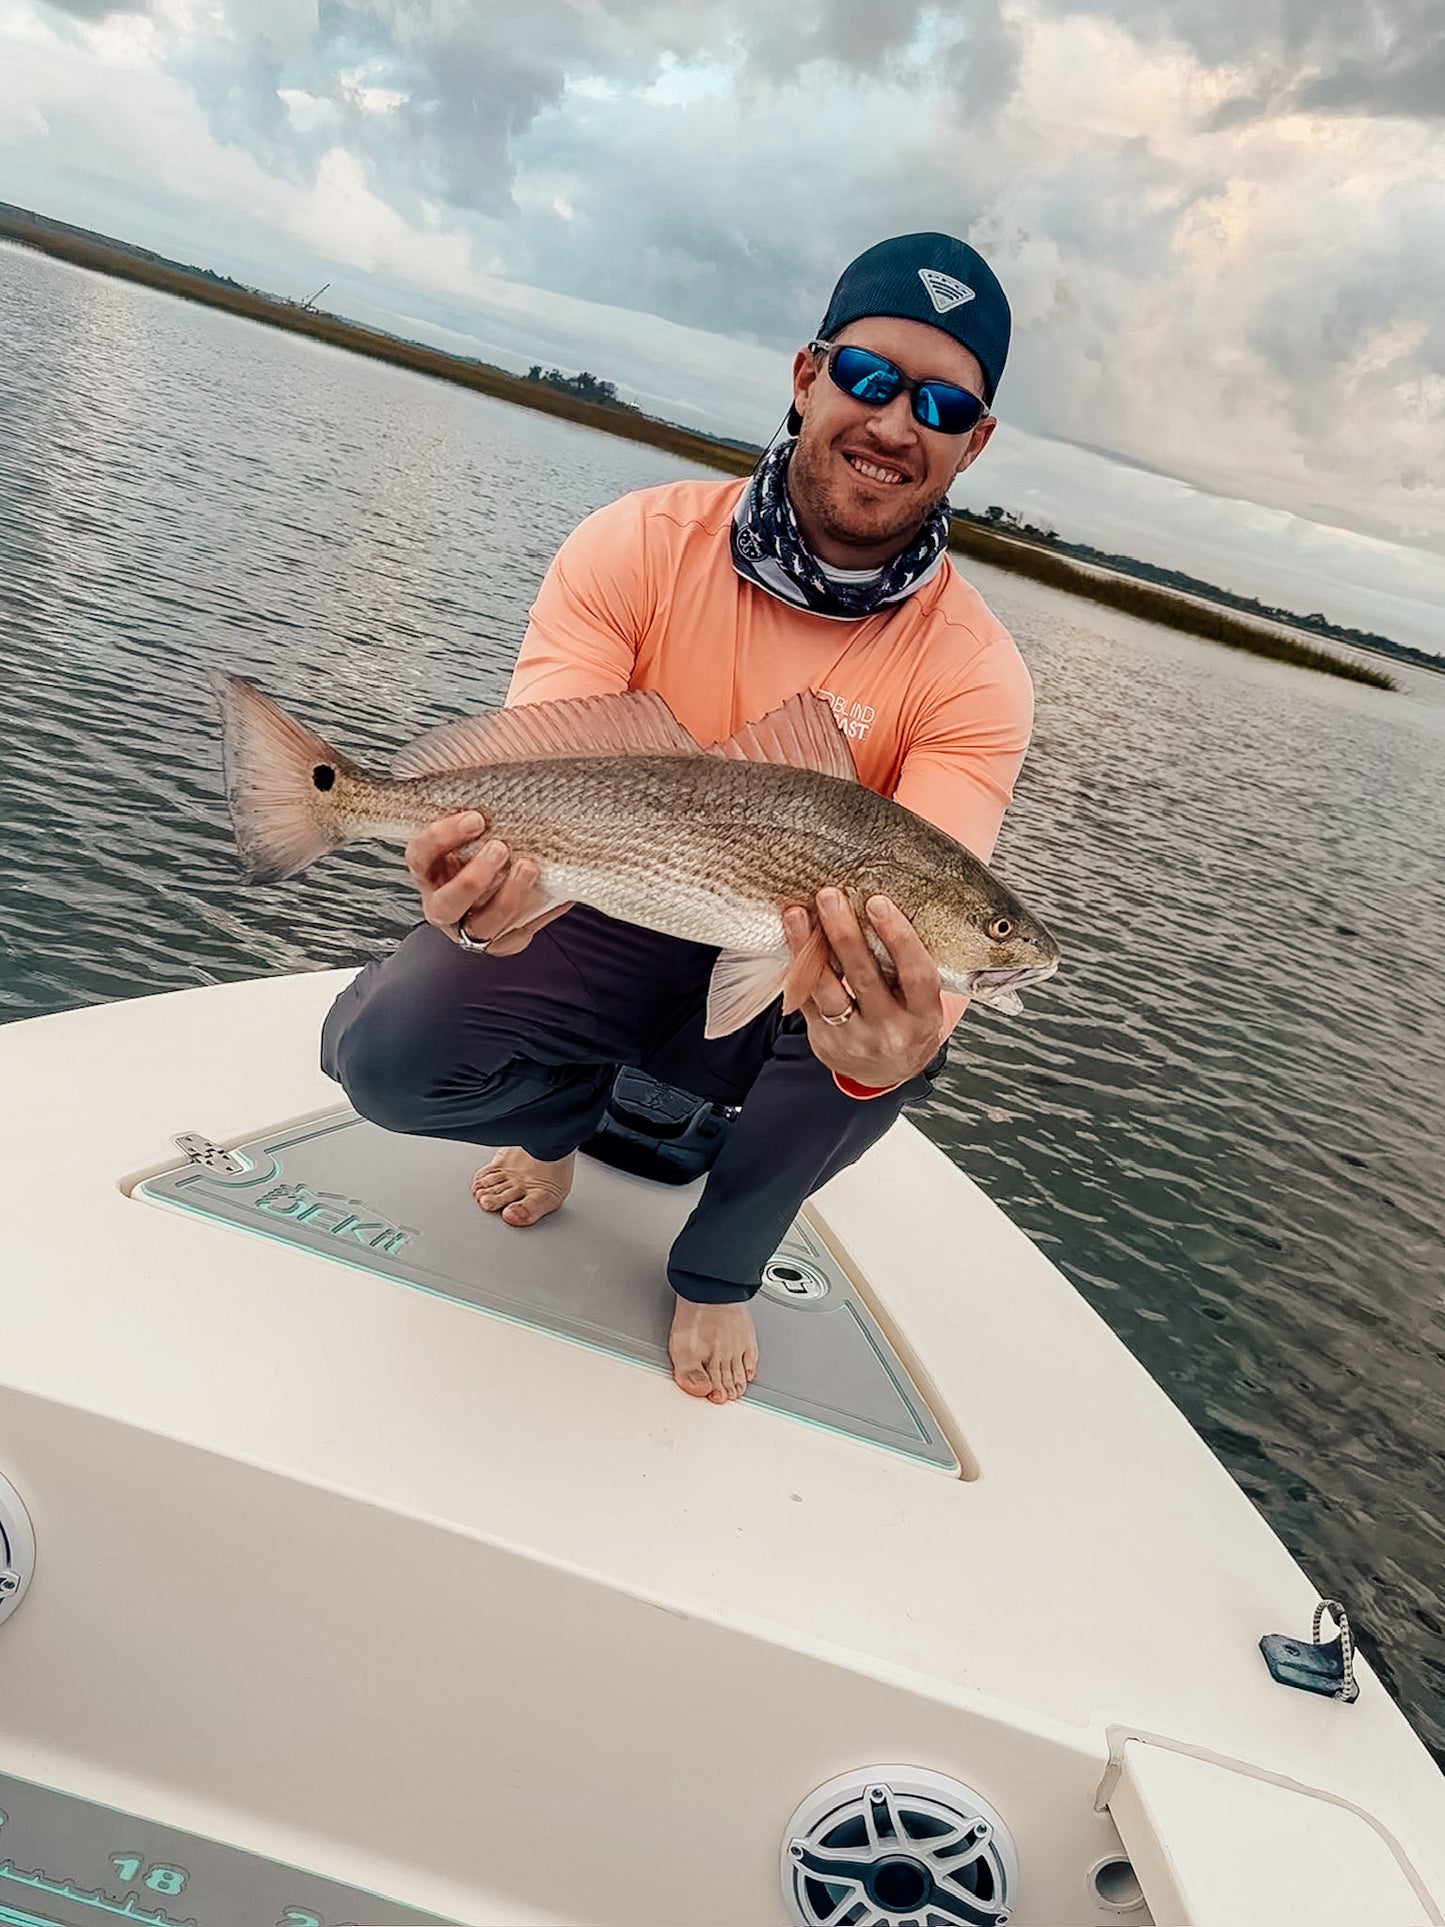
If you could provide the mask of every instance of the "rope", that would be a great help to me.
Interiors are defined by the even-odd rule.
[[[1354,1642],[1347,1614],[1341,1603],[1336,1600],[1321,1600],[1315,1609],[1312,1631],[1313,1642],[1317,1645],[1322,1643],[1320,1637],[1324,1612],[1328,1609],[1338,1626],[1341,1649],[1343,1680],[1336,1697],[1352,1703],[1358,1696],[1359,1689],[1354,1677]]]

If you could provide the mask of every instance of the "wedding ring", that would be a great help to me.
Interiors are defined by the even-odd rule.
[[[474,939],[465,930],[465,918],[455,926],[455,939],[459,947],[468,952],[475,953],[486,953],[492,938]]]
[[[850,1001],[846,1008],[839,1014],[820,1013],[825,1024],[835,1027],[845,1024],[852,1018],[857,1007],[855,1003]]]

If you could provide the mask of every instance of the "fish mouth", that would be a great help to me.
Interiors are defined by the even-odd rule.
[[[1047,964],[985,969],[974,972],[967,991],[971,999],[1010,1015],[1019,1013],[1023,1007],[1018,991],[1026,986],[1044,981],[1056,972],[1058,965],[1056,961]]]

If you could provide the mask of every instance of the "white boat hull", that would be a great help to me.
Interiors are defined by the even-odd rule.
[[[362,1889],[408,1908],[481,1927],[613,1923],[630,1927],[783,1927],[788,1822],[825,1782],[890,1765],[961,1781],[999,1816],[1017,1861],[1007,1907],[1014,1927],[1187,1920],[1239,1927],[1441,1921],[1445,1892],[1445,1781],[1367,1666],[1350,1707],[1275,1685],[1257,1650],[1262,1633],[1307,1633],[1316,1590],[1169,1402],[1046,1257],[906,1124],[809,1206],[809,1224],[846,1270],[957,1450],[962,1477],[756,1403],[698,1404],[645,1364],[145,1201],[136,1184],[178,1163],[172,1136],[193,1129],[224,1145],[334,1109],[338,1094],[315,1067],[315,1034],[340,975],[216,987],[0,1029],[0,1191],[7,1258],[0,1287],[0,1471],[23,1497],[35,1530],[34,1579],[0,1631],[0,1774]],[[0,1909],[70,1923],[65,1899],[7,1891],[3,1869],[28,1870],[0,1825]],[[121,1907],[125,1826],[106,1865],[62,1870]],[[1091,1886],[1094,1869],[1128,1859],[1148,1899],[1129,1906],[1127,1884]],[[525,1236],[478,1218],[490,1254]],[[170,1916],[230,1927],[198,1902]]]

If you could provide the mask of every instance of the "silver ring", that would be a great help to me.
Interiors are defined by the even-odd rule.
[[[850,1001],[845,1010],[838,1014],[820,1013],[825,1024],[835,1027],[843,1025],[850,1021],[857,1007],[856,1003]]]
[[[474,939],[465,930],[465,917],[455,926],[455,939],[459,947],[468,952],[475,953],[486,953],[493,938]]]

